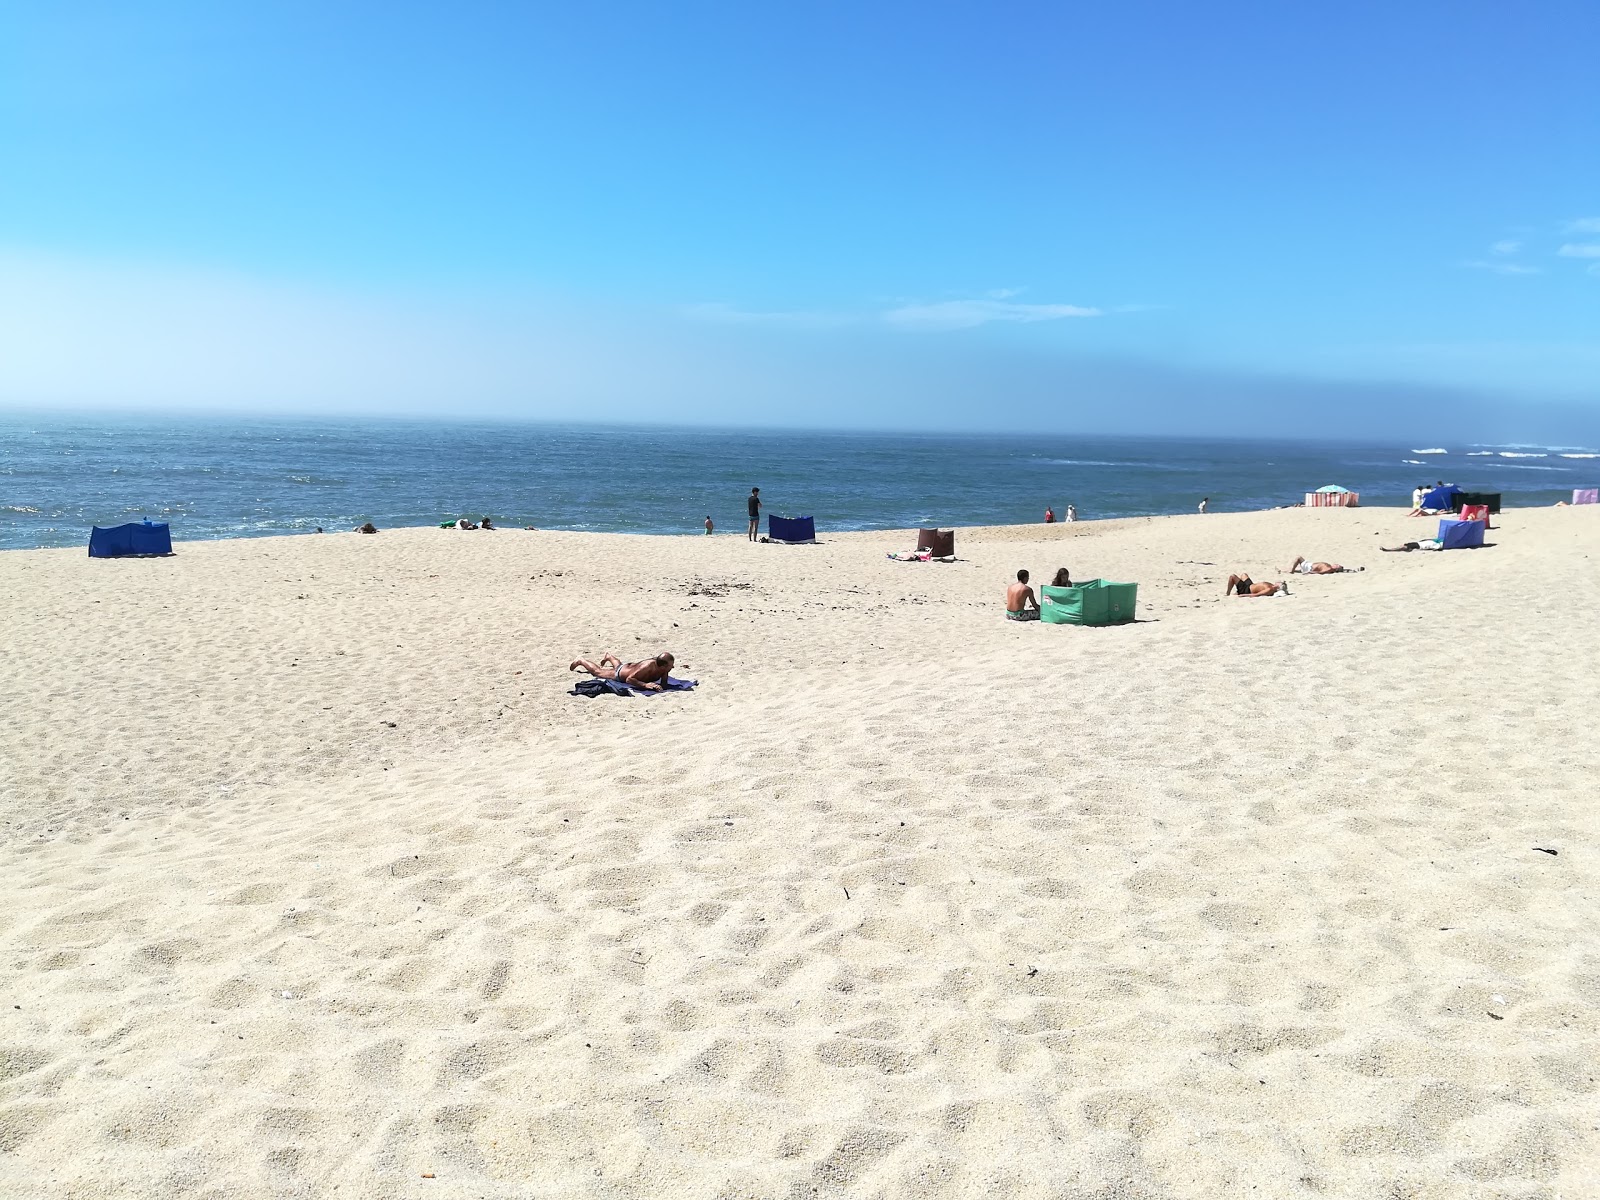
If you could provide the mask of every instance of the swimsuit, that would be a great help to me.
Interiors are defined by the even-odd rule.
[[[1031,610],[1011,611],[1006,611],[1006,619],[1013,621],[1036,621],[1040,619],[1039,611],[1036,609]]]
[[[1254,583],[1247,577],[1237,580],[1235,586],[1235,590],[1237,595],[1243,596],[1251,594],[1250,590]]]

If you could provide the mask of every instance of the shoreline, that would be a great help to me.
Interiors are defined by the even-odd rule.
[[[1092,525],[1102,530],[1138,523],[1179,519],[1239,518],[1278,512],[1308,511],[1332,513],[1407,513],[1405,506],[1372,505],[1353,508],[1305,509],[1304,505],[1287,505],[1268,508],[1236,511],[1219,509],[1203,514],[1191,512],[1089,518],[1067,521],[967,526],[942,524],[940,528],[954,528],[959,535],[978,537],[1003,531],[1009,539],[1019,531],[1034,530],[1044,534],[1053,529]],[[524,533],[605,538],[609,537],[701,541],[744,537],[743,530],[719,530],[709,538],[702,532],[656,533],[610,530],[583,530],[539,527],[531,530],[516,526],[501,526],[487,533]],[[244,543],[351,535],[355,530],[313,532],[278,532],[249,535],[186,539],[174,534],[173,547],[223,543]],[[900,533],[917,534],[917,526],[860,528],[856,529],[819,530],[819,539],[880,537]],[[387,533],[405,533],[434,530],[442,534],[481,532],[447,529],[427,524],[382,527],[374,537]],[[0,548],[0,553],[85,550],[88,542],[88,530],[79,545]],[[1504,507],[1503,513],[1542,511],[1555,505]]]

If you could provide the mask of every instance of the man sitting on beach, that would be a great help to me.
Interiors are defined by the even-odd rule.
[[[1349,572],[1359,572],[1365,568],[1348,568],[1342,565],[1325,562],[1311,562],[1303,556],[1298,556],[1286,573],[1293,573],[1322,575]]]
[[[1039,606],[1032,589],[1029,585],[1029,572],[1024,569],[1017,572],[1016,581],[1008,587],[1006,595],[1006,619],[1014,621],[1034,621],[1040,619]]]
[[[603,654],[597,664],[581,658],[574,660],[569,666],[569,671],[581,670],[600,679],[613,679],[633,687],[649,691],[661,691],[675,660],[671,653],[662,652],[652,658],[639,662],[624,664],[615,654]]]
[[[1268,582],[1256,583],[1246,574],[1230,574],[1225,587],[1225,596],[1230,595],[1247,598],[1268,597],[1281,593],[1287,595],[1288,591],[1287,583],[1276,584]]]

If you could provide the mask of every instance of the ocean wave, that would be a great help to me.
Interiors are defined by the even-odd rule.
[[[1568,472],[1574,469],[1569,467],[1526,464],[1502,464],[1502,469],[1515,469],[1554,472]]]
[[[1498,456],[1508,458],[1544,458],[1549,456],[1545,453],[1541,452],[1536,453],[1530,452],[1501,451]]]
[[[1115,467],[1142,465],[1144,464],[1127,464],[1109,461],[1093,460],[1048,459],[1044,460],[1047,465],[1069,465]]]
[[[0,511],[17,513],[22,514],[38,514],[41,510],[37,508],[23,505],[7,505],[5,506],[0,506]]]
[[[1401,460],[1402,463],[1408,465],[1426,465],[1420,460]]]
[[[1558,456],[1567,459],[1593,459],[1600,458],[1600,453],[1590,453],[1586,452],[1580,453],[1563,453]]]
[[[1415,449],[1411,452],[1421,455],[1441,455],[1449,453],[1446,449],[1442,448]]]
[[[1481,451],[1473,451],[1467,452],[1467,456],[1494,456],[1495,452],[1491,450],[1483,450]]]

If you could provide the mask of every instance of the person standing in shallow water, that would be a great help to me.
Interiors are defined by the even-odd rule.
[[[751,492],[747,500],[747,506],[749,519],[748,534],[748,541],[756,541],[758,536],[760,513],[762,502],[759,495],[759,487],[752,487]]]
[[[710,515],[707,515],[704,524],[705,532],[708,536],[713,534],[714,527],[712,519]]]

